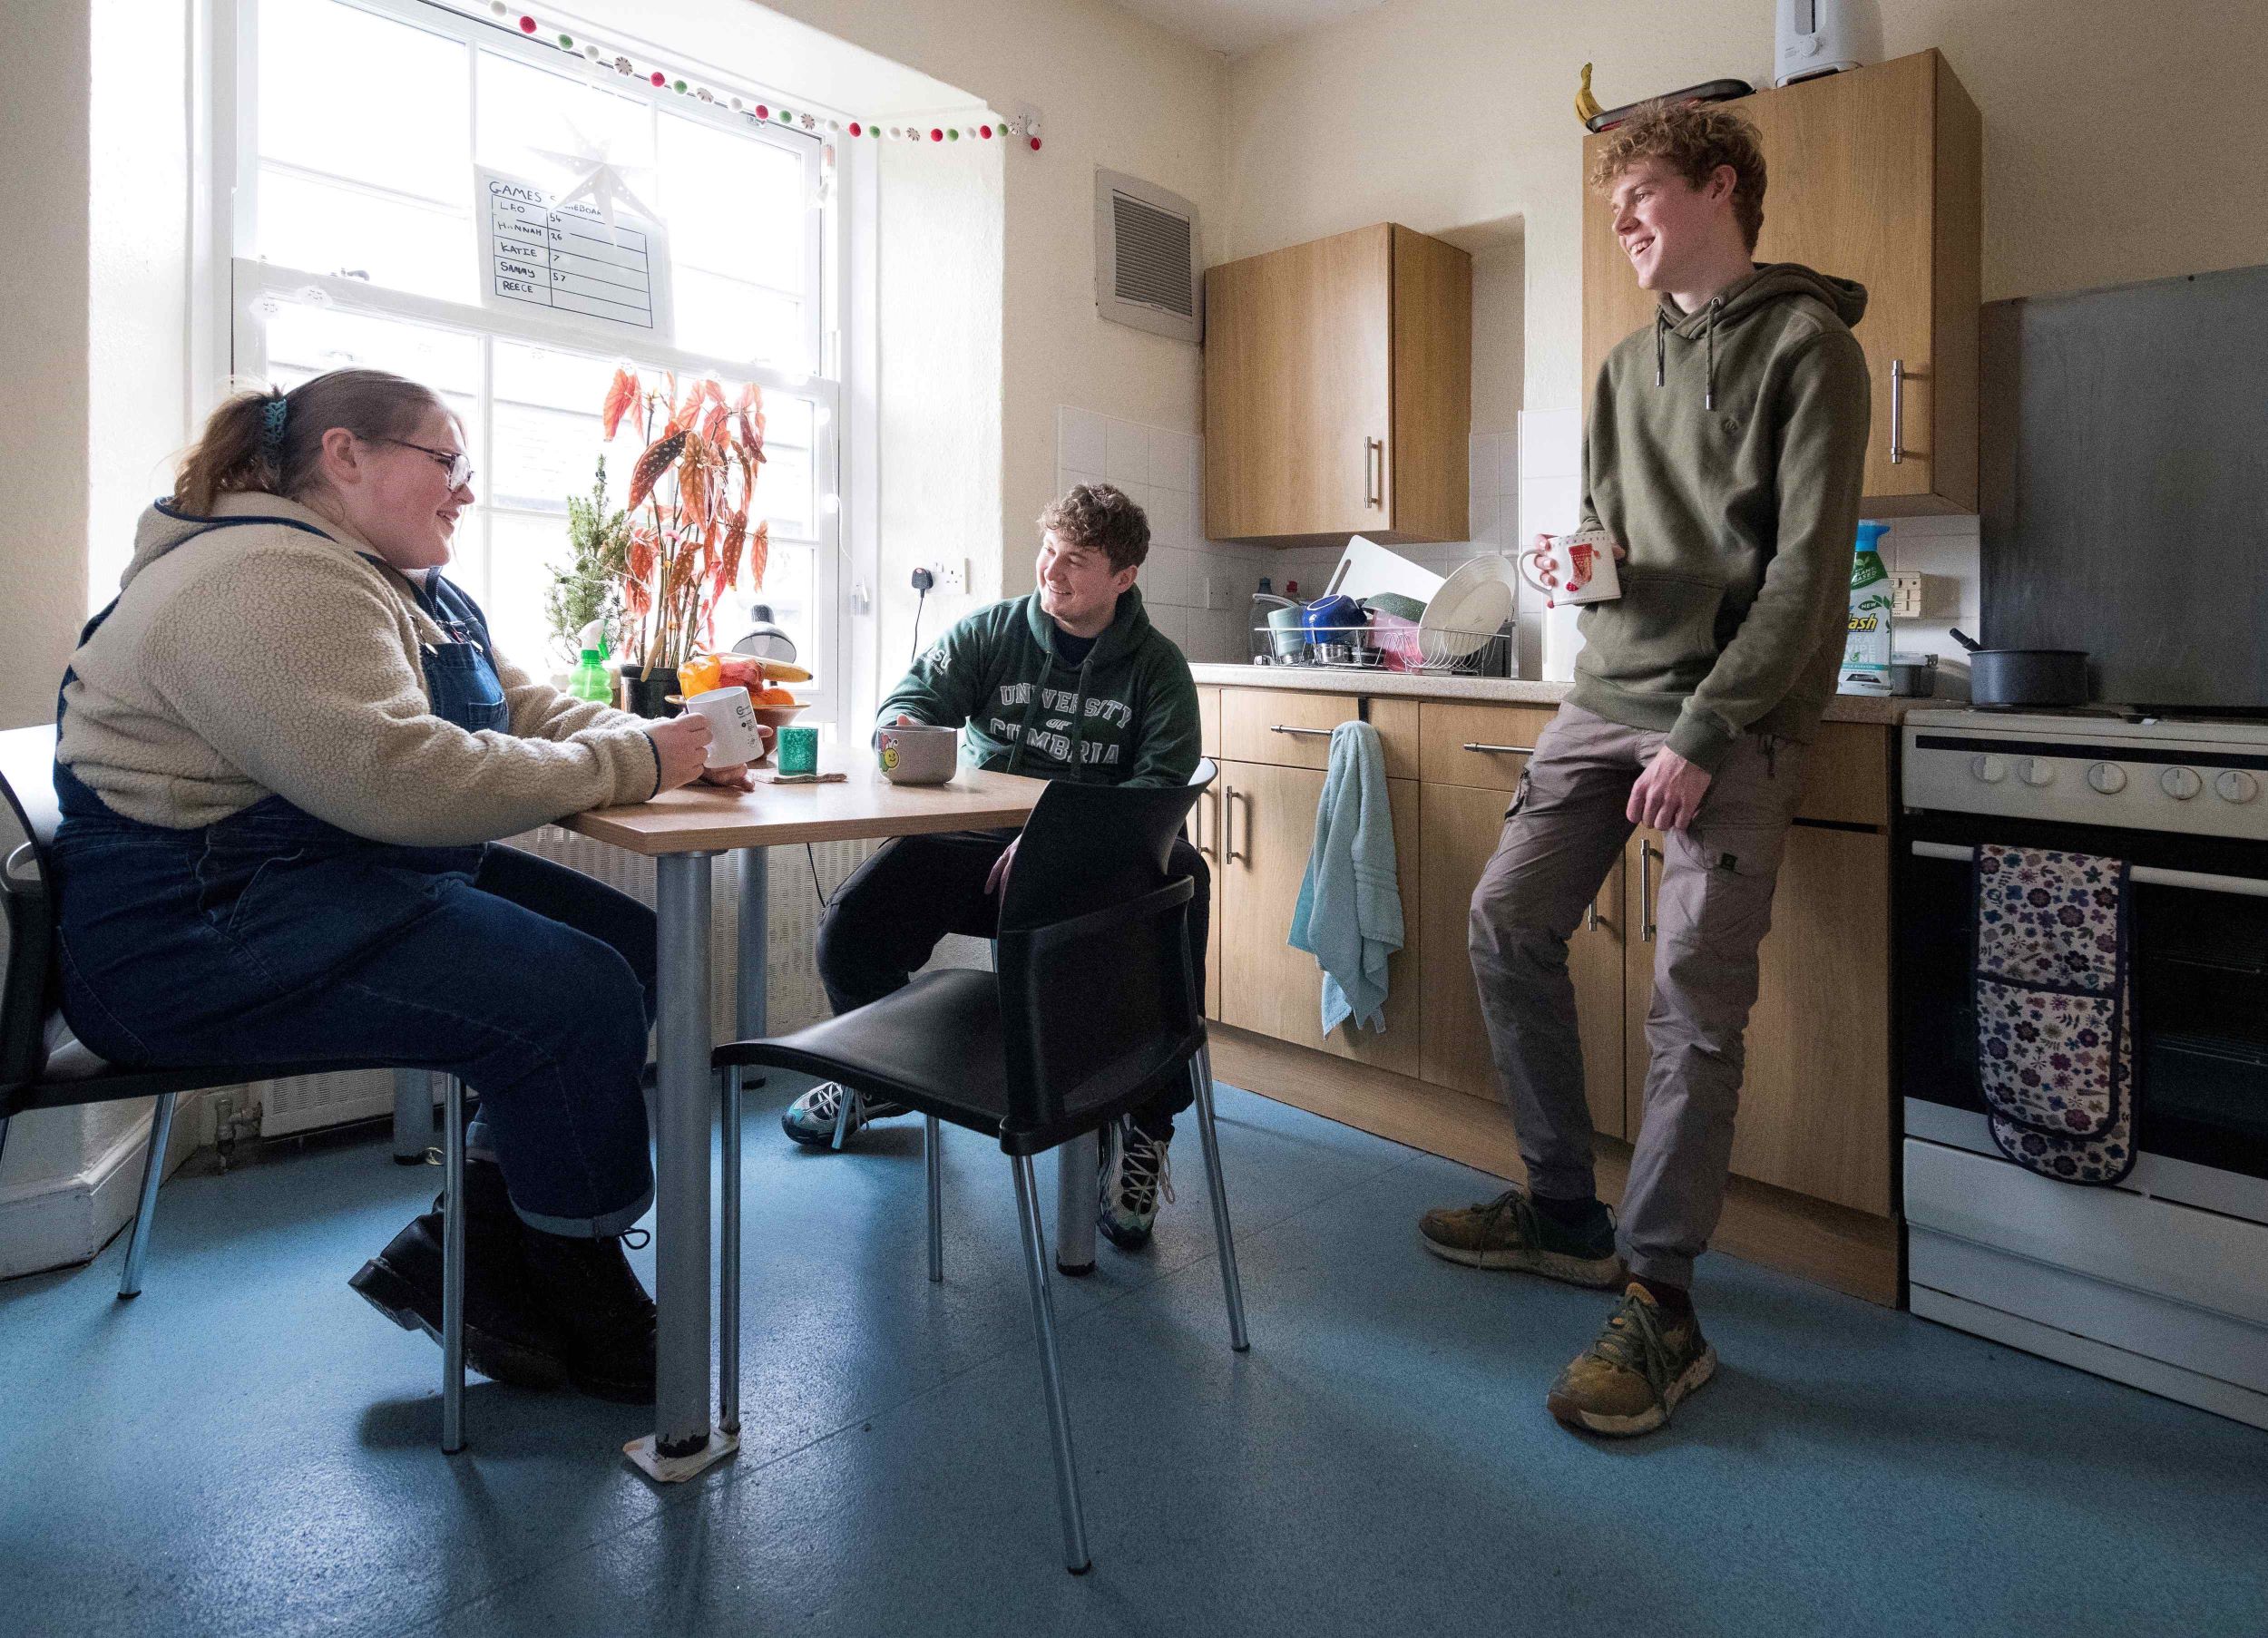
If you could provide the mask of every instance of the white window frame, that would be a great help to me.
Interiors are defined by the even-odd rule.
[[[314,301],[339,310],[401,319],[478,338],[481,351],[481,401],[493,405],[494,343],[504,340],[676,371],[681,379],[710,375],[807,400],[814,405],[811,458],[814,486],[812,621],[826,620],[821,678],[797,688],[811,726],[837,726],[856,690],[852,611],[844,581],[843,324],[851,307],[846,223],[850,165],[835,166],[830,197],[806,240],[806,336],[813,375],[628,337],[615,348],[593,327],[535,308],[494,308],[375,286],[362,279],[272,263],[259,257],[259,0],[213,0],[210,239],[218,263],[210,320],[227,343],[230,375],[265,380],[267,359],[259,308],[264,300]],[[562,53],[517,32],[425,0],[329,0],[462,43],[468,55],[486,50],[556,72]],[[754,121],[724,106],[671,93],[667,111],[796,154],[805,166],[810,198],[819,199],[823,138]],[[494,416],[484,415],[474,462],[480,472],[494,473]],[[481,585],[472,588],[485,604],[494,560],[490,540],[483,538]],[[477,121],[478,75],[472,73],[467,120]],[[537,514],[482,501],[485,513]],[[538,656],[513,657],[533,672],[545,668]],[[736,636],[720,621],[718,639],[727,644]]]

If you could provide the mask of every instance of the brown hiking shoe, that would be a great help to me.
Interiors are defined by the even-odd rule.
[[[1595,1342],[1564,1370],[1547,1396],[1547,1409],[1566,1427],[1617,1438],[1641,1435],[1665,1425],[1679,1402],[1713,1376],[1717,1361],[1714,1349],[1703,1337],[1696,1315],[1674,1322],[1665,1317],[1653,1295],[1634,1281]]]
[[[1624,1270],[1615,1250],[1612,1215],[1596,1235],[1588,1236],[1562,1228],[1540,1212],[1524,1190],[1513,1186],[1491,1201],[1461,1208],[1442,1208],[1425,1213],[1419,1224],[1422,1244],[1436,1255],[1470,1267],[1528,1272],[1585,1287],[1610,1288],[1621,1281]]]

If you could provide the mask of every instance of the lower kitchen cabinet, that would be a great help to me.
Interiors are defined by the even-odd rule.
[[[1422,1015],[1421,962],[1415,927],[1421,878],[1419,793],[1416,780],[1388,779],[1389,804],[1397,843],[1397,878],[1404,910],[1405,947],[1390,960],[1384,1030],[1357,1030],[1345,1024],[1325,1038],[1320,1028],[1320,972],[1314,957],[1287,944],[1290,923],[1310,853],[1325,774],[1315,769],[1245,762],[1223,762],[1215,970],[1219,973],[1219,1020],[1227,1024],[1343,1057],[1410,1073],[1419,1058]]]
[[[1889,980],[1891,843],[1884,832],[1832,828],[1799,822],[1791,830],[1774,901],[1773,926],[1760,951],[1760,990],[1746,1034],[1746,1066],[1731,1165],[1733,1174],[1882,1216],[1892,1213]],[[1639,830],[1626,849],[1627,914],[1632,931],[1626,972],[1626,1127],[1633,1141],[1640,1133],[1649,1057],[1644,1024],[1654,996],[1653,912],[1662,871],[1662,839],[1658,832]]]
[[[1471,894],[1498,843],[1510,797],[1504,790],[1426,782],[1422,788],[1421,877],[1424,893],[1419,941],[1427,984],[1422,1079],[1479,1097],[1495,1098],[1501,1095],[1468,957],[1467,932]],[[1616,1137],[1625,1136],[1622,870],[1618,863],[1569,945],[1569,970],[1575,988],[1588,1099],[1596,1129]]]

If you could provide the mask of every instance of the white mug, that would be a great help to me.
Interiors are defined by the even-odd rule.
[[[1519,560],[1520,577],[1546,596],[1546,607],[1589,604],[1617,599],[1621,594],[1611,538],[1605,530],[1589,530],[1558,535],[1540,535]]]
[[[751,764],[761,760],[764,751],[762,733],[748,690],[740,686],[716,688],[689,697],[685,705],[709,723],[713,739],[707,755],[706,766],[713,768]]]

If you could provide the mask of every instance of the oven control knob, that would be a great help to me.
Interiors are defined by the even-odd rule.
[[[2092,789],[2099,794],[2114,795],[2123,790],[2127,783],[2127,775],[2121,765],[2107,763],[2093,765],[2087,772],[2087,782]]]
[[[2161,787],[2166,795],[2176,800],[2186,801],[2197,795],[2203,788],[2203,782],[2196,771],[2182,766],[2175,766],[2165,769],[2160,777]]]
[[[2240,804],[2251,802],[2259,795],[2259,781],[2251,774],[2233,770],[2221,773],[2215,783],[2215,789],[2221,797],[2232,803]]]
[[[1973,776],[1983,783],[1997,784],[2006,777],[2006,765],[1999,757],[1987,754],[1981,754],[1973,757],[1970,765]]]
[[[2053,782],[2057,775],[2056,766],[2050,760],[2036,757],[2023,759],[2019,765],[2019,776],[2026,785],[2033,786],[2044,786]]]

